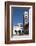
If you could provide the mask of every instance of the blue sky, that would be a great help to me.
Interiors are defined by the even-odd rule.
[[[23,16],[25,11],[28,11],[28,8],[20,7],[22,8],[18,7],[13,7],[11,10],[11,14],[13,10],[13,15],[12,13],[13,17],[13,25],[17,25],[18,23],[22,23],[23,25]]]

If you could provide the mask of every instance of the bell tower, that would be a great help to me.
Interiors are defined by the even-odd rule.
[[[29,26],[29,15],[28,11],[25,11],[24,14],[24,34],[28,34]]]

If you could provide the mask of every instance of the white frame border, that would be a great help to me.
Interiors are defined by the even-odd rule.
[[[27,35],[26,34],[26,38],[24,34],[24,38],[23,36],[17,36],[19,37],[15,36],[11,37],[11,7],[31,7],[31,9],[32,9],[32,6],[26,5],[10,5],[9,9],[10,7],[10,40],[32,40],[32,14],[32,10],[31,11],[30,9],[31,15],[29,12],[29,18],[30,16],[29,21],[29,33],[31,33],[31,34]],[[30,20],[31,20],[31,21],[30,22]]]

